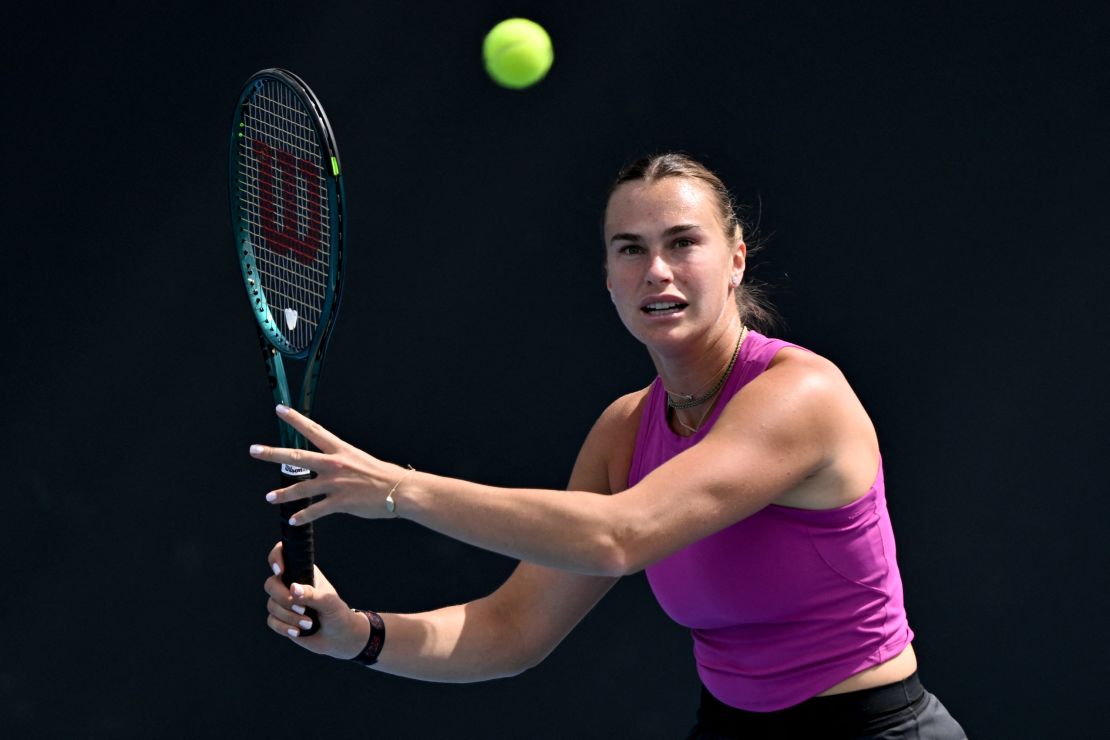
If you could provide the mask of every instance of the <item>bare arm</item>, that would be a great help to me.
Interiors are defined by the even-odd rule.
[[[438,682],[471,682],[516,675],[542,661],[609,589],[616,579],[583,575],[549,569],[522,562],[504,585],[486,598],[421,614],[382,614],[386,627],[387,640],[375,668],[391,674]]]
[[[436,682],[470,682],[515,675],[535,665],[548,655],[611,587],[616,578],[584,575],[522,562],[502,587],[483,599],[417,614],[382,614],[388,636],[374,668],[392,674]],[[306,598],[290,595],[276,575],[266,583],[271,596],[271,627],[283,636],[301,617],[289,608],[295,604],[317,607],[323,626],[332,625],[331,635],[324,628],[316,637],[292,638],[310,649],[344,658],[356,655],[369,637],[369,626],[362,616],[352,614],[320,573],[317,588],[305,587]],[[613,407],[598,421],[582,448],[570,478],[570,488],[606,494],[627,475],[627,457],[631,449],[627,413],[614,413]],[[271,554],[271,561],[280,562],[280,546]],[[628,404],[613,406],[626,412]]]
[[[613,497],[582,490],[558,493],[543,490],[498,488],[419,472],[408,476],[394,492],[397,514],[462,541],[523,560],[586,574],[617,576],[636,571],[690,543],[746,517],[795,490],[826,469],[843,469],[846,459],[858,456],[860,428],[871,429],[855,396],[839,372],[827,361],[799,352],[777,362],[731,399],[706,439],[656,469],[633,488]],[[298,464],[318,471],[318,478],[272,494],[275,503],[327,492],[325,500],[304,510],[305,522],[338,510],[373,518],[389,516],[382,502],[404,471],[345,444],[312,422],[290,412],[285,417],[321,449],[319,453],[263,448],[256,456],[269,460]]]

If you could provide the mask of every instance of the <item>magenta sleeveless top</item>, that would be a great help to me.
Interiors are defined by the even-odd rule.
[[[698,673],[705,687],[724,704],[751,711],[773,711],[792,706],[818,694],[854,674],[898,655],[914,637],[907,621],[880,463],[875,482],[861,498],[841,508],[811,511],[774,504],[647,567],[648,581],[663,610],[673,619],[691,630]],[[766,368],[778,350],[793,345],[750,331],[716,408],[694,436],[679,437],[666,424],[666,395],[659,378],[651,386],[640,422],[628,482],[631,487],[657,467],[704,437],[729,399]]]

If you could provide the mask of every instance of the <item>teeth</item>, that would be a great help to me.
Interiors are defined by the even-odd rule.
[[[655,303],[648,304],[642,309],[648,311],[657,311],[678,310],[685,306],[685,304],[677,302],[657,302]]]

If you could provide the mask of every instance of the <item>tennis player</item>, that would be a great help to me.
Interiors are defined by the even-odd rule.
[[[517,675],[548,655],[621,575],[644,570],[662,609],[692,632],[697,670],[704,687],[693,738],[776,737],[835,738],[964,738],[963,729],[919,680],[886,501],[879,446],[873,424],[842,374],[831,362],[809,351],[762,333],[767,313],[743,283],[747,250],[729,190],[714,173],[685,155],[667,154],[638,161],[621,171],[611,191],[605,213],[606,284],[623,325],[646,347],[659,375],[648,387],[615,400],[600,416],[581,448],[566,491],[497,488],[397,466],[353,447],[294,411],[278,407],[280,415],[315,444],[320,453],[253,446],[250,453],[261,460],[298,465],[316,471],[316,479],[267,494],[272,504],[325,494],[296,517],[299,524],[338,512],[369,518],[403,517],[465,542],[522,560],[507,582],[486,598],[421,614],[386,614],[351,610],[321,572],[315,585],[282,585],[280,545],[268,556],[275,575],[267,580],[269,627],[307,649],[422,680],[461,682]],[[306,606],[317,609],[321,628],[313,637],[300,636]]]

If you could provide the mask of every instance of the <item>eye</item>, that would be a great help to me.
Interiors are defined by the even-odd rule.
[[[683,248],[693,246],[695,242],[691,239],[687,238],[676,239],[672,246],[679,248]]]
[[[617,248],[617,253],[622,254],[633,255],[642,253],[644,251],[641,245],[633,243],[628,243],[622,245]]]

